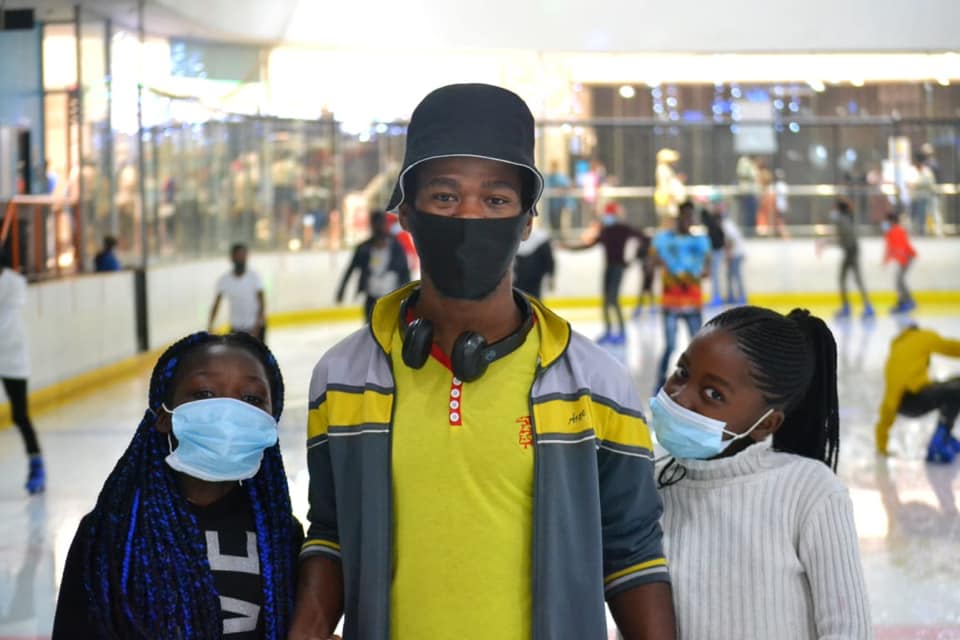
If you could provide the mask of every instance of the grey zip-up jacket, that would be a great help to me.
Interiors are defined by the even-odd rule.
[[[532,559],[532,640],[577,640],[606,638],[604,599],[643,584],[669,580],[659,524],[662,508],[653,477],[652,443],[633,381],[623,366],[533,299],[541,340],[539,361],[529,398],[535,448]],[[387,640],[390,635],[390,594],[393,571],[391,440],[395,387],[390,354],[393,332],[398,331],[401,304],[415,283],[379,300],[370,326],[358,331],[328,351],[315,367],[311,383],[308,423],[309,513],[310,528],[300,559],[323,553],[341,560],[344,578],[345,640]]]

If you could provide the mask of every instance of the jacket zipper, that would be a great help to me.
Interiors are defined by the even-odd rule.
[[[537,540],[538,536],[538,499],[540,495],[540,467],[538,449],[538,435],[534,413],[533,396],[533,391],[542,373],[541,363],[539,355],[533,381],[528,396],[528,408],[530,419],[531,432],[534,450],[533,522],[531,543],[532,547],[532,573],[531,577],[532,585],[532,619],[531,640],[538,640],[540,626],[539,619],[541,608],[539,604],[540,600],[538,592],[541,580],[539,574],[539,557]]]

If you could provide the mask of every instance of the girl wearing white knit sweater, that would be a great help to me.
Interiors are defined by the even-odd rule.
[[[671,567],[679,637],[690,640],[759,640],[860,639],[873,637],[850,497],[835,473],[839,441],[835,340],[823,321],[799,309],[785,316],[767,309],[744,306],[719,314],[698,333],[678,362],[678,367],[651,403],[651,423],[659,441],[673,457],[659,472],[664,505],[664,541]]]

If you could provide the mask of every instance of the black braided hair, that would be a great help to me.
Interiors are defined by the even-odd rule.
[[[773,437],[773,448],[822,461],[835,471],[839,447],[839,420],[837,386],[837,350],[833,335],[823,320],[802,309],[795,309],[785,316],[772,310],[753,306],[741,306],[722,313],[710,320],[706,326],[725,330],[733,336],[740,350],[749,361],[753,380],[770,406],[782,410],[785,415],[784,421]]]
[[[245,349],[263,364],[270,383],[273,415],[278,420],[282,412],[284,387],[277,361],[262,342],[244,333],[215,336],[203,332],[188,336],[171,346],[157,361],[150,382],[149,405],[130,444],[107,479],[93,511],[86,520],[86,545],[83,552],[84,584],[100,638],[174,638],[206,640],[222,637],[221,608],[207,557],[205,541],[165,459],[169,451],[167,437],[154,429],[162,404],[171,401],[181,365],[195,350],[217,344]],[[267,640],[285,639],[292,613],[296,553],[294,525],[286,477],[278,444],[266,450],[258,474],[245,483],[254,514],[263,588],[263,619]]]

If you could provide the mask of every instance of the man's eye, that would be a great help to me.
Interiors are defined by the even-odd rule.
[[[674,376],[680,379],[685,379],[688,377],[688,373],[685,367],[678,365],[674,373]]]
[[[455,201],[456,197],[454,194],[446,193],[436,193],[432,195],[432,199],[436,200],[440,202],[451,202]]]
[[[489,198],[489,202],[494,206],[503,206],[510,203],[509,199],[497,196],[492,196],[494,197]]]

